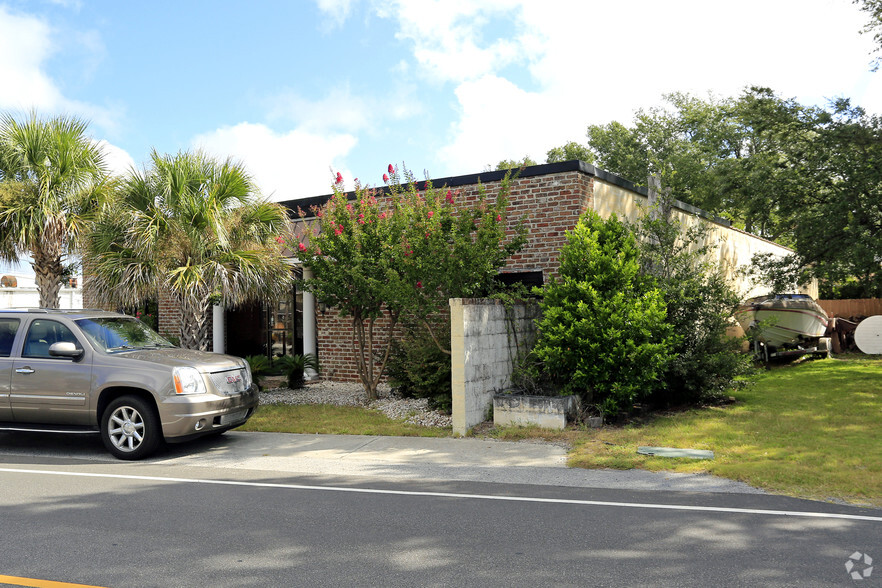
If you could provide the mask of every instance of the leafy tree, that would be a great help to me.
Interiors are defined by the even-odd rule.
[[[798,282],[815,277],[821,281],[825,295],[881,296],[882,289],[879,188],[882,183],[882,122],[846,100],[833,101],[826,109],[803,106],[794,100],[781,98],[769,89],[753,87],[736,98],[702,100],[678,93],[666,96],[669,107],[637,111],[632,128],[616,123],[588,128],[588,144],[597,155],[597,165],[644,186],[648,175],[657,175],[671,196],[733,220],[736,226],[795,249],[797,253],[784,259],[756,259],[756,271],[781,286],[782,282]]]
[[[258,198],[256,188],[243,166],[230,160],[220,162],[200,152],[181,152],[176,155],[161,155],[153,150],[150,168],[132,171],[114,200],[103,207],[88,237],[88,257],[91,276],[87,286],[99,302],[129,307],[154,297],[161,291],[169,292],[182,307],[181,341],[182,347],[206,350],[209,344],[208,331],[211,304],[235,305],[258,298],[275,299],[287,293],[292,283],[291,271],[282,254],[281,235],[287,228],[287,215],[281,206]]]
[[[792,239],[795,253],[782,259],[759,258],[754,261],[757,271],[778,288],[787,283],[803,283],[811,277],[819,278],[823,296],[882,297],[882,117],[868,115],[863,109],[852,106],[848,100],[838,100],[826,111],[821,113],[799,133],[792,133],[787,148],[789,167],[802,178],[804,189],[781,207],[792,228]]]
[[[522,167],[538,165],[536,161],[532,160],[529,156],[525,156],[522,160],[518,161],[514,160],[503,160],[498,163],[495,170],[501,171],[518,169]]]
[[[573,141],[571,141],[562,146],[550,149],[547,153],[546,163],[553,163],[574,160],[580,160],[589,163],[594,163],[594,154],[585,146]]]
[[[877,45],[875,53],[882,51],[882,0],[853,0],[853,3],[859,5],[860,9],[868,15],[869,19],[861,32],[873,34],[873,39]],[[878,71],[881,58],[877,56],[873,63],[873,71]]]
[[[798,172],[799,153],[791,149],[793,140],[802,140],[819,113],[816,109],[806,108],[793,101],[779,98],[770,89],[752,87],[736,98],[702,100],[685,94],[674,93],[665,96],[668,107],[637,111],[631,128],[616,122],[588,128],[588,144],[597,154],[597,165],[640,185],[645,185],[649,174],[659,177],[662,183],[675,197],[712,213],[729,217],[748,231],[773,240],[789,242],[791,225],[780,209],[793,201],[794,195],[805,193],[805,183]]]
[[[559,276],[541,290],[543,297],[540,304],[544,316],[538,321],[539,333],[533,352],[564,393],[580,394],[584,402],[598,405],[603,412],[610,415],[629,409],[636,400],[644,398],[661,384],[661,377],[672,357],[671,348],[676,339],[666,319],[665,303],[660,290],[641,273],[639,248],[633,232],[614,215],[605,221],[592,211],[587,211],[573,230],[567,232],[567,241],[562,249]]]
[[[716,246],[710,239],[704,223],[684,224],[670,214],[671,205],[663,195],[661,200],[636,223],[634,230],[637,235],[642,271],[653,278],[665,301],[667,322],[678,336],[672,343],[671,351],[673,356],[665,367],[662,377],[664,385],[655,389],[650,399],[660,405],[692,404],[712,400],[734,385],[738,377],[750,372],[751,357],[739,353],[742,340],[727,335],[731,320],[741,296],[727,282],[719,266],[711,260]]]
[[[333,196],[324,206],[313,210],[314,219],[306,222],[305,235],[292,247],[306,266],[312,269],[314,277],[303,282],[304,288],[315,293],[318,302],[337,308],[341,315],[351,319],[358,343],[356,357],[357,369],[362,385],[370,398],[376,398],[376,388],[385,370],[396,327],[403,318],[423,325],[440,350],[449,354],[436,330],[438,312],[446,309],[448,298],[480,296],[493,288],[496,275],[509,256],[521,248],[525,240],[522,222],[511,237],[506,235],[506,213],[509,190],[508,177],[503,181],[495,200],[486,199],[482,186],[477,200],[472,206],[458,201],[459,193],[445,188],[436,189],[429,180],[421,189],[407,169],[400,172],[390,164],[386,180],[389,185],[383,192],[357,184],[351,198],[341,190],[342,177],[338,176]],[[305,220],[310,213],[302,211]]]
[[[107,186],[103,151],[87,134],[87,123],[79,118],[61,116],[43,119],[33,112],[21,122],[8,114],[0,116],[0,256],[8,261],[17,261],[21,256],[30,255],[42,307],[55,308],[59,307],[59,292],[67,258],[77,252],[90,214],[95,210]]]

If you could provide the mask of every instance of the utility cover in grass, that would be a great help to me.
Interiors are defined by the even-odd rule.
[[[714,455],[713,451],[706,450],[686,449],[663,447],[654,447],[642,446],[638,448],[637,453],[647,455],[662,457],[683,457],[697,459],[714,459]]]

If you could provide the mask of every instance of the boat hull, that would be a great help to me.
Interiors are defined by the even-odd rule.
[[[754,331],[753,339],[774,347],[797,345],[807,340],[816,339],[824,335],[827,328],[828,318],[824,310],[810,297],[803,295],[780,295],[760,297],[748,300],[739,308],[736,314],[737,319],[746,332]]]

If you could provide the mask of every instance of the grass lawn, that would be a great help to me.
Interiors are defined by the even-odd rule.
[[[607,427],[597,430],[573,427],[561,432],[530,428],[509,428],[477,427],[478,433],[506,440],[537,438],[566,441],[572,445],[569,462],[572,467],[661,470],[681,472],[706,472],[790,496],[882,506],[882,359],[846,355],[844,359],[802,361],[791,365],[777,366],[761,374],[754,385],[732,393],[738,401],[731,405],[670,413],[622,427]],[[302,406],[263,406],[242,430],[279,432],[416,436],[450,436],[450,429],[420,427],[389,419],[380,412],[351,407],[310,405]],[[637,455],[637,446],[659,446],[713,450],[715,460],[677,459]]]
[[[590,468],[636,468],[685,472],[706,472],[747,483],[777,493],[823,500],[841,500],[853,503],[882,506],[882,359],[855,358],[808,361],[773,368],[760,376],[754,386],[733,393],[738,403],[724,407],[695,410],[656,417],[646,423],[618,428],[611,427],[576,437],[569,461],[571,466]],[[637,455],[637,446],[661,446],[713,450],[715,460],[676,459]]]
[[[250,431],[313,434],[348,434],[390,436],[417,436],[428,437],[451,436],[451,429],[414,425],[390,419],[378,411],[348,406],[323,405],[269,405],[261,406],[250,420],[237,430]]]

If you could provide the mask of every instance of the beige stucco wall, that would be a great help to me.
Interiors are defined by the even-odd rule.
[[[716,246],[715,255],[726,276],[741,294],[744,299],[768,293],[768,288],[760,284],[756,284],[743,275],[743,269],[750,265],[752,256],[758,253],[771,253],[776,256],[783,256],[793,252],[792,250],[737,229],[725,226],[676,208],[672,213],[687,227],[699,223],[703,223],[709,226],[708,239]],[[615,212],[620,218],[636,221],[649,207],[648,198],[642,195],[595,178],[593,208],[603,219]],[[802,291],[817,299],[817,282],[801,287]]]

